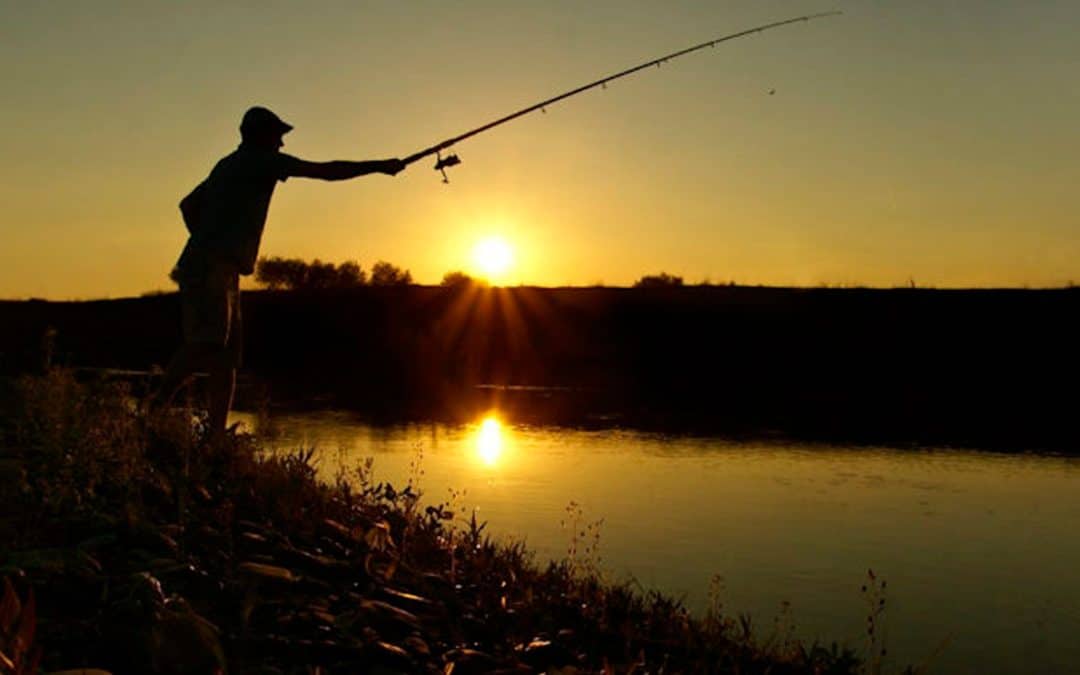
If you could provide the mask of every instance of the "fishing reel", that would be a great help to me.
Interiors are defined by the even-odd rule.
[[[442,174],[444,184],[450,183],[445,168],[456,166],[462,162],[456,154],[450,154],[445,157],[442,156],[440,152],[437,152],[437,161],[433,168]]]

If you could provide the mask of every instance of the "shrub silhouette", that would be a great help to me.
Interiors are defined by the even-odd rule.
[[[478,286],[485,285],[483,281],[475,278],[460,270],[446,272],[441,282],[441,286],[448,288],[462,288],[470,286]]]
[[[661,288],[680,287],[684,285],[684,281],[682,277],[668,274],[665,271],[655,275],[647,275],[643,276],[636,281],[633,286],[636,288]]]

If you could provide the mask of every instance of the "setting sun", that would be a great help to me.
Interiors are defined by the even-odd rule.
[[[473,263],[477,271],[490,281],[495,282],[502,280],[509,271],[513,264],[513,249],[506,240],[500,237],[494,236],[485,238],[477,242],[473,249]]]

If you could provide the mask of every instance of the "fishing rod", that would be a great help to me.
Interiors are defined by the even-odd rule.
[[[641,64],[602,78],[532,105],[454,137],[447,139],[407,157],[401,160],[407,165],[433,154],[438,156],[434,169],[442,173],[444,183],[450,183],[445,169],[462,163],[457,154],[442,155],[442,151],[462,141],[535,111],[540,110],[546,113],[546,107],[555,103],[597,87],[606,88],[607,83],[653,66],[659,67],[669,60],[709,47],[714,47],[720,43],[793,23],[804,22],[820,18],[842,15],[840,10],[802,16],[755,27],[718,38],[662,56]]]

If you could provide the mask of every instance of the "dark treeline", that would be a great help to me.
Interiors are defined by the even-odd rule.
[[[310,262],[297,258],[265,257],[259,259],[256,268],[255,280],[263,287],[274,290],[348,289],[367,285],[382,286],[407,285],[412,283],[411,273],[385,261],[378,261],[373,265],[370,275],[355,261],[351,260],[336,265],[316,259]]]
[[[267,383],[273,403],[322,401],[392,417],[465,419],[494,404],[515,420],[572,424],[616,424],[649,428],[746,434],[782,434],[839,441],[958,444],[1009,449],[1080,450],[1080,432],[1076,427],[1080,290],[989,290],[981,291],[684,287],[668,283],[632,288],[503,289],[458,282],[441,287],[394,285],[318,291],[265,291],[245,293],[245,373]],[[135,299],[74,303],[0,302],[0,366],[7,372],[37,368],[48,353],[53,362],[67,365],[144,369],[164,362],[179,340],[179,308],[175,294]]]

